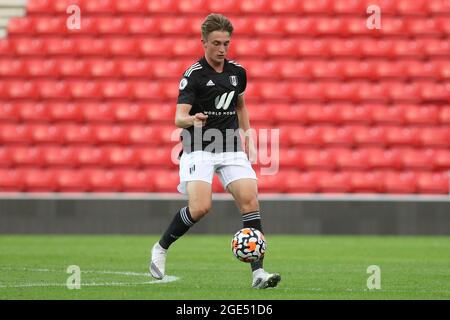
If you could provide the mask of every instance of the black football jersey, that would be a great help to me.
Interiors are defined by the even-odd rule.
[[[183,151],[187,153],[199,150],[204,150],[212,152],[219,152],[242,151],[242,144],[237,129],[239,129],[239,123],[236,109],[238,97],[244,93],[247,82],[245,69],[237,63],[231,60],[225,60],[223,71],[220,73],[216,72],[208,63],[205,56],[185,71],[179,85],[179,89],[178,104],[191,104],[190,116],[201,112],[208,116],[205,126],[201,128],[192,126],[184,129],[181,135],[183,147]],[[221,134],[223,138],[217,138]]]

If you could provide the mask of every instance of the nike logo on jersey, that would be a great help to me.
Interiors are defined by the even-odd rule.
[[[208,86],[215,86],[215,84],[212,80],[208,80],[210,81],[205,85]]]

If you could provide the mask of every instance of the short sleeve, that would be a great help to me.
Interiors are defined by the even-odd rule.
[[[240,81],[241,85],[240,88],[239,96],[244,94],[246,89],[247,84],[247,80],[246,71],[244,68],[241,68],[241,73],[240,77],[241,77]]]
[[[183,77],[180,81],[179,86],[179,94],[177,103],[180,104],[188,104],[193,105],[195,100],[195,81],[192,77],[188,78],[187,77]]]

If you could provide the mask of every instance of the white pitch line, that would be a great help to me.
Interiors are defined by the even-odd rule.
[[[160,280],[153,280],[149,281],[132,283],[122,282],[101,282],[81,283],[81,287],[86,286],[86,287],[109,286],[133,286],[137,285],[160,284],[173,282],[179,280],[179,278],[175,276],[166,276]],[[68,285],[65,283],[48,283],[42,282],[40,283],[7,284],[9,285],[0,284],[0,288],[19,288],[42,287],[64,287]],[[143,273],[124,271],[125,272],[118,271],[96,270],[81,270],[81,273],[96,274],[111,274],[118,275],[133,276],[150,277],[150,273]],[[13,271],[41,272],[60,273],[65,273],[64,270],[60,270],[40,268],[20,268],[0,267],[0,270]]]

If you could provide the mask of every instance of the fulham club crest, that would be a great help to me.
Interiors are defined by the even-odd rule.
[[[228,77],[230,78],[230,83],[234,86],[236,87],[238,83],[238,81],[237,76],[232,76]]]

